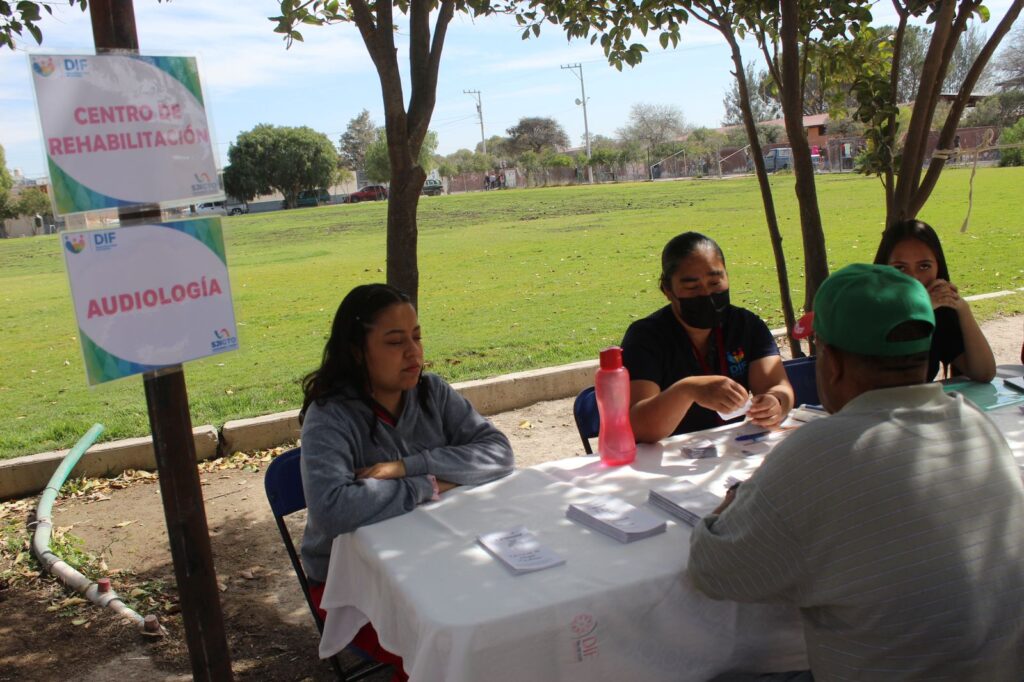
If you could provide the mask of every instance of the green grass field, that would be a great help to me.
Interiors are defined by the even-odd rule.
[[[420,303],[427,358],[434,371],[453,381],[594,358],[600,348],[619,341],[628,323],[665,303],[657,288],[660,249],[670,236],[693,228],[718,239],[727,257],[733,301],[759,313],[773,326],[782,326],[776,275],[755,181],[745,178],[506,191],[423,199],[420,204]],[[241,350],[187,364],[186,369],[194,424],[222,425],[226,420],[296,408],[300,402],[299,379],[316,364],[340,298],[355,284],[384,280],[385,204],[377,203],[294,210],[225,219],[225,233]],[[106,440],[147,434],[148,424],[140,376],[87,388],[62,256],[56,236],[0,241],[0,459],[69,445],[96,420],[107,425]],[[1024,206],[1021,197],[1024,168],[979,170],[975,183],[975,204],[968,233],[958,232],[966,211],[969,170],[948,170],[921,217],[935,226],[942,237],[953,278],[965,295],[1024,286]],[[819,177],[818,186],[831,267],[872,259],[883,222],[882,191],[877,179],[847,175]],[[802,303],[802,263],[797,209],[790,175],[773,179],[795,301]],[[976,303],[981,318],[1024,312],[1024,294]]]

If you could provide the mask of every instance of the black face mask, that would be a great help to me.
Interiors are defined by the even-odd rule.
[[[677,298],[681,320],[689,326],[700,329],[709,329],[720,325],[730,304],[728,288],[724,291],[690,298]]]

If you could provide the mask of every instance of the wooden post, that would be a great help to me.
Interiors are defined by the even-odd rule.
[[[145,374],[143,380],[169,541],[181,606],[181,611],[194,679],[200,681],[233,679],[223,621],[201,486],[198,473],[186,387],[182,367],[177,365]],[[90,0],[89,7],[95,46],[98,54],[117,52],[138,52],[139,47],[132,0]],[[118,210],[121,225],[141,224],[160,220],[160,209],[155,204]]]

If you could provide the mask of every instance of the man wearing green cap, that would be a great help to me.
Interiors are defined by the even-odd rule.
[[[832,416],[803,426],[775,449],[756,472],[693,530],[688,573],[699,588],[713,598],[793,604],[801,609],[811,671],[796,679],[935,680],[1024,680],[1024,484],[1008,446],[995,426],[976,407],[924,380],[934,318],[928,294],[920,283],[890,267],[858,264],[837,271],[823,283],[814,299],[818,394]]]

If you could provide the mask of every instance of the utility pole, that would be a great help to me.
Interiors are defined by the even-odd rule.
[[[582,106],[585,129],[585,143],[587,159],[588,181],[590,184],[594,184],[593,171],[591,163],[591,148],[587,112],[587,98],[585,94],[585,89],[582,66],[579,62],[578,64],[562,65],[560,69],[566,69],[570,70],[579,78],[581,87],[581,98],[575,100],[575,103]]]
[[[487,154],[486,144],[486,140],[484,132],[484,125],[482,111],[481,92],[477,90],[463,90],[464,94],[468,94],[475,97],[477,103],[476,107],[478,114],[481,135],[482,149],[483,154]]]

